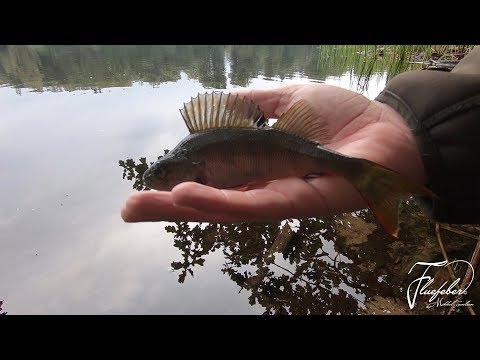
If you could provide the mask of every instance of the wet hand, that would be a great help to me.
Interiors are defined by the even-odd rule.
[[[122,210],[122,218],[127,222],[154,221],[194,221],[217,222],[266,221],[293,218],[317,217],[362,209],[368,206],[354,187],[343,178],[330,174],[310,179],[290,178],[273,181],[259,188],[243,191],[215,189],[204,185],[188,182],[177,185],[171,192],[151,191],[131,194]],[[247,89],[234,92],[253,100],[260,106],[267,118],[277,118],[299,100],[303,99],[309,102],[318,115],[318,120],[328,123],[329,139],[323,146],[349,156],[368,159],[392,169],[409,179],[416,182],[424,183],[426,178],[420,155],[412,133],[399,114],[387,105],[370,100],[362,95],[339,87],[321,84],[309,84],[307,85],[292,85],[273,90],[255,90]]]

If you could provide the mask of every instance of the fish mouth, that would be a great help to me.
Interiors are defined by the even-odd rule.
[[[143,184],[150,189],[160,191],[170,191],[173,187],[174,186],[169,186],[161,180],[160,180],[155,176],[155,172],[151,169],[147,169],[147,171],[143,174],[142,179]]]

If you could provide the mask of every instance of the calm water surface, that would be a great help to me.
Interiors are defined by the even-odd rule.
[[[368,211],[321,219],[291,220],[276,223],[229,225],[186,223],[152,223],[124,224],[119,212],[128,195],[143,188],[138,180],[148,164],[176,145],[188,132],[178,110],[186,101],[199,92],[244,87],[262,89],[279,87],[292,83],[322,82],[356,90],[356,78],[348,69],[325,66],[321,51],[315,46],[2,46],[0,52],[0,146],[3,175],[0,180],[0,299],[7,314],[306,314],[416,313],[406,305],[405,288],[416,276],[406,274],[416,261],[442,260],[431,223],[416,214],[415,207],[410,205],[399,241],[389,237]],[[446,233],[449,240],[447,247],[454,255],[469,260],[473,243]],[[385,73],[373,74],[364,93],[372,100],[385,86]]]

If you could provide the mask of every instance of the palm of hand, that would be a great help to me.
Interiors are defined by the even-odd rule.
[[[282,179],[269,183],[263,187],[243,192],[232,190],[221,190],[194,183],[182,183],[169,192],[150,191],[131,195],[122,211],[122,216],[125,221],[202,221],[217,222],[262,221],[319,216],[356,210],[366,207],[364,200],[351,184],[341,177],[330,174],[311,179],[292,178]],[[299,100],[304,99],[310,103],[318,115],[318,120],[327,124],[330,139],[322,145],[345,155],[368,159],[388,167],[415,181],[424,181],[422,164],[413,136],[398,113],[385,105],[368,99],[360,94],[333,86],[314,84],[310,85],[295,85],[268,91],[251,91],[245,90],[237,93],[249,97],[262,108],[267,118],[277,118]]]

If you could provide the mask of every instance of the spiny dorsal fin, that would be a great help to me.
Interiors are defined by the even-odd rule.
[[[296,135],[305,139],[316,142],[320,144],[326,143],[330,139],[327,128],[327,124],[319,120],[318,116],[313,111],[310,105],[304,100],[300,100],[294,104],[291,108],[281,115],[277,122],[272,127],[285,132]]]
[[[197,98],[192,98],[190,102],[184,104],[184,108],[179,110],[191,134],[209,129],[228,128],[257,128],[265,125],[266,119],[258,106],[251,101],[237,95],[227,94],[220,92],[211,92],[213,93],[198,94]]]

